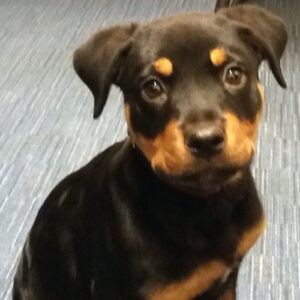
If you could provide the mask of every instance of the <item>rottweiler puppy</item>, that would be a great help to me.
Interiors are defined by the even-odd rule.
[[[266,59],[280,86],[286,87],[279,62],[287,41],[286,29],[280,18],[262,8],[249,5],[220,9],[216,14],[190,13],[165,17],[146,24],[130,24],[112,27],[97,33],[74,53],[74,69],[94,95],[94,118],[99,117],[105,104],[111,85],[116,84],[123,92],[125,113],[129,135],[124,141],[114,144],[82,168],[66,178],[52,191],[40,210],[26,242],[14,283],[13,300],[236,300],[235,290],[239,266],[244,256],[265,229],[265,218],[250,170],[250,164],[254,154],[258,127],[263,108],[263,89],[259,82],[258,69],[262,60]]]

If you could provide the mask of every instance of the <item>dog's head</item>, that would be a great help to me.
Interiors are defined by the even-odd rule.
[[[214,191],[222,185],[238,179],[241,169],[250,163],[254,152],[257,129],[263,106],[263,93],[258,76],[258,68],[262,60],[266,59],[276,79],[282,87],[286,87],[279,62],[287,42],[287,34],[283,22],[275,15],[259,7],[247,5],[221,10],[215,14],[206,14],[196,13],[177,15],[159,19],[147,24],[133,24],[113,27],[99,32],[75,52],[74,59],[75,70],[94,95],[94,117],[97,118],[101,113],[106,101],[111,84],[115,84],[120,87],[124,95],[125,113],[130,135],[134,143],[142,152],[156,172],[170,182],[184,189]]]

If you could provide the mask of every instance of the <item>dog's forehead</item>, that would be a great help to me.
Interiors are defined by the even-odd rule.
[[[236,44],[236,35],[230,23],[224,18],[212,14],[194,13],[186,14],[176,15],[156,20],[140,28],[135,37],[134,45],[137,50],[138,55],[143,58],[154,59],[161,56],[167,56],[173,58],[179,58],[184,60],[185,57],[191,58],[197,56],[202,57],[206,54],[209,55],[209,51],[215,47],[227,47],[231,44]]]

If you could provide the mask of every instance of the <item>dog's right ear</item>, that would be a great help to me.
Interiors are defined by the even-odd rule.
[[[94,97],[94,112],[93,117],[96,118],[101,114],[107,99],[111,84],[116,83],[116,79],[122,64],[122,59],[123,55],[130,46],[130,38],[137,28],[137,24],[127,24],[129,25],[117,26],[101,31],[92,36],[88,41],[75,51],[73,61],[74,68],[78,75],[91,91]]]
[[[218,14],[223,15],[235,24],[239,38],[252,48],[260,61],[265,59],[268,61],[270,68],[279,84],[284,88],[286,88],[286,83],[284,79],[280,64],[281,58],[286,47],[288,36],[285,24],[281,18],[269,11],[261,7],[254,5],[240,5],[229,8],[221,9]]]

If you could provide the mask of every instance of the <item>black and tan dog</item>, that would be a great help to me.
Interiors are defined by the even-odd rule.
[[[95,96],[94,117],[98,117],[102,112],[111,84],[119,85],[124,95],[126,119],[130,138],[115,144],[99,155],[83,168],[67,177],[53,190],[40,210],[26,243],[14,283],[13,300],[22,300],[232,300],[236,298],[235,289],[238,269],[242,259],[264,230],[265,219],[249,167],[254,152],[257,129],[263,106],[263,95],[258,76],[258,68],[262,60],[266,59],[279,84],[286,87],[279,64],[287,39],[285,27],[281,19],[259,7],[246,5],[218,10],[216,14],[193,13],[171,16],[148,23],[118,26],[99,32],[75,52],[74,60],[75,71]]]

